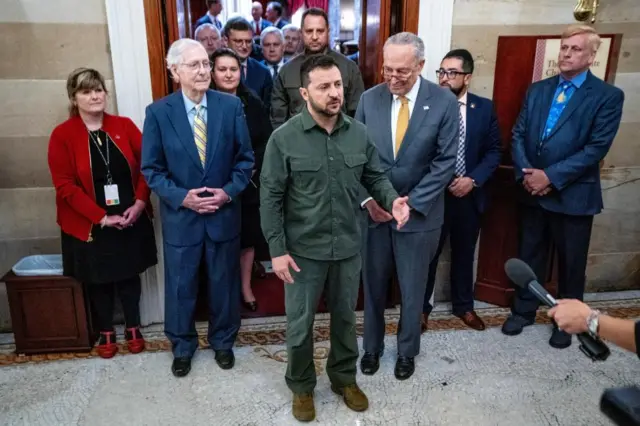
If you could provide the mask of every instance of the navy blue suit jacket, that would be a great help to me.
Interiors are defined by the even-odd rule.
[[[218,24],[217,26],[208,14],[205,14],[205,15],[199,18],[196,22],[194,30],[201,25],[205,23],[207,23],[214,24],[220,31],[224,28],[223,27],[222,23],[218,17]]]
[[[467,97],[466,114],[465,157],[466,175],[474,180],[477,187],[471,192],[478,210],[481,214],[486,208],[487,202],[487,194],[484,186],[500,164],[501,156],[501,150],[500,131],[492,100],[468,93]]]
[[[253,151],[241,101],[237,97],[210,90],[207,93],[207,147],[205,168],[201,164],[188,118],[182,93],[178,91],[147,106],[143,131],[141,169],[150,188],[159,197],[164,241],[175,246],[188,246],[200,244],[207,234],[213,241],[223,242],[234,238],[240,233],[240,202],[239,195],[249,183],[254,163]],[[189,189],[205,187],[221,188],[231,197],[231,201],[212,214],[202,215],[181,206]]]
[[[588,72],[586,80],[573,94],[547,139],[539,144],[559,81],[558,75],[535,83],[529,89],[513,131],[512,152],[515,174],[518,181],[523,179],[523,168],[543,169],[551,183],[552,190],[548,195],[534,197],[522,190],[523,202],[536,204],[549,211],[571,215],[595,215],[603,209],[599,164],[610,148],[619,127],[625,93]]]
[[[247,60],[247,76],[246,80],[242,75],[242,82],[249,88],[268,106],[271,104],[271,94],[273,86],[273,80],[270,72],[268,68],[257,60],[250,57]]]

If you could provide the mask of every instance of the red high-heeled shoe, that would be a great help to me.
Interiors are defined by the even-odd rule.
[[[99,343],[98,341],[97,349],[98,353],[101,358],[108,359],[112,358],[117,352],[118,348],[116,344],[116,337],[113,331],[104,332],[100,332]]]
[[[138,325],[135,327],[125,329],[125,338],[127,342],[127,346],[130,353],[136,354],[142,352],[145,348],[145,342],[142,336]]]

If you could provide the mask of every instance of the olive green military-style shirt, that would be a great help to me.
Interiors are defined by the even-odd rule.
[[[273,133],[267,145],[261,173],[261,204],[260,209],[262,229],[268,243],[272,258],[284,255],[288,253],[314,260],[339,260],[348,258],[360,252],[361,244],[361,214],[358,198],[360,183],[364,186],[375,200],[390,213],[393,202],[398,196],[381,167],[376,148],[370,140],[364,125],[342,113],[333,131],[329,134],[317,124],[306,107]]]
[[[302,87],[300,69],[302,64],[308,55],[300,54],[283,65],[274,81],[271,98],[271,121],[274,129],[284,124],[287,120],[300,112],[307,105],[298,90]],[[364,91],[364,83],[357,64],[343,55],[330,49],[325,53],[335,60],[342,76],[344,92],[344,100],[343,111],[353,118],[361,96]]]

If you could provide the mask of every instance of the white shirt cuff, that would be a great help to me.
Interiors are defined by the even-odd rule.
[[[371,197],[366,198],[361,204],[360,203],[361,208],[365,208],[366,203],[367,203],[374,198]]]

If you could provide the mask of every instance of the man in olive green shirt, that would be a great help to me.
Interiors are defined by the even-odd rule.
[[[400,228],[409,218],[408,198],[398,196],[381,168],[376,149],[369,139],[365,126],[341,112],[343,100],[342,79],[338,66],[330,55],[317,55],[306,59],[301,68],[302,87],[299,91],[306,102],[306,108],[273,133],[267,145],[261,175],[261,221],[263,232],[268,242],[274,271],[285,283],[285,305],[287,317],[287,345],[288,361],[286,381],[293,394],[293,416],[302,422],[315,419],[313,396],[316,380],[313,358],[313,327],[314,317],[322,292],[326,289],[326,299],[331,316],[330,328],[331,348],[327,364],[327,371],[333,391],[342,396],[347,406],[357,412],[368,409],[368,399],[356,384],[356,366],[358,350],[355,328],[355,309],[359,289],[361,265],[360,250],[361,239],[358,196],[361,183],[386,211],[392,212]]]
[[[364,91],[364,85],[359,68],[355,63],[339,53],[331,50],[329,46],[329,28],[327,15],[322,9],[312,8],[305,11],[302,16],[302,35],[305,52],[293,58],[283,65],[274,81],[271,99],[271,120],[274,128],[278,128],[289,119],[300,112],[306,104],[299,90],[301,86],[300,68],[305,59],[312,55],[323,54],[331,56],[336,62],[342,76],[344,91],[344,101],[342,110],[352,117],[354,116],[361,96]]]

